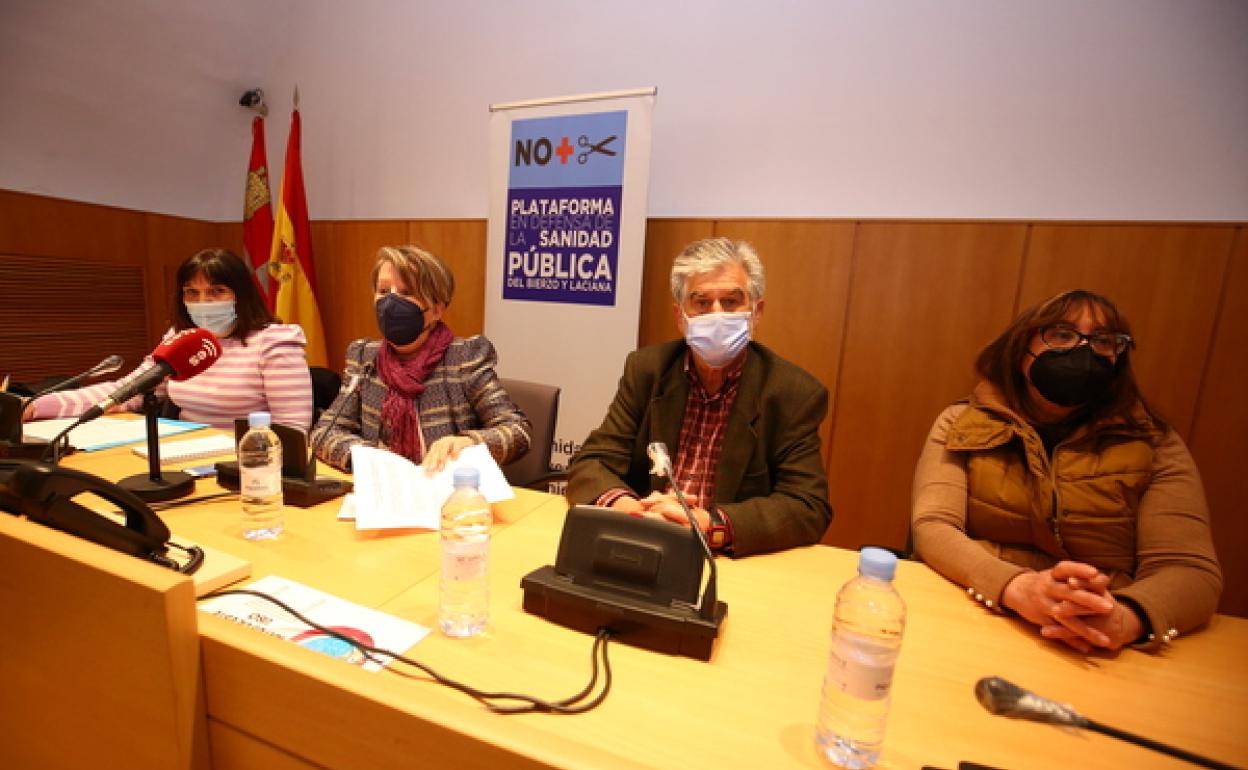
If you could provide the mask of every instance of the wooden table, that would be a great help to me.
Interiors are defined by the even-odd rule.
[[[496,716],[465,696],[433,684],[426,677],[371,673],[217,618],[200,614],[202,662],[213,764],[222,768],[556,767],[577,768],[821,767],[812,742],[836,590],[854,573],[856,553],[815,546],[739,560],[720,559],[720,596],[730,607],[711,661],[705,662],[611,644],[614,689],[598,710],[579,716]],[[990,613],[919,562],[902,562],[896,583],[910,610],[881,768],[956,767],[960,759],[1013,770],[1076,767],[1171,768],[1189,765],[1111,738],[993,716],[974,700],[973,685],[982,677],[996,674],[1108,724],[1248,768],[1248,621],[1223,616],[1154,656],[1128,649],[1115,656],[1083,657],[1042,639],[1024,623]],[[240,538],[237,499],[203,504],[163,515],[175,533],[252,560],[255,577],[278,574],[427,626],[437,627],[437,537],[430,532],[358,533],[352,524],[334,520],[337,503],[286,511],[287,535],[276,543],[253,543]],[[516,499],[501,506],[492,549],[491,623],[483,637],[454,641],[434,632],[408,653],[447,675],[490,690],[514,690],[556,699],[577,692],[588,679],[591,638],[522,612],[519,579],[530,570],[553,562],[566,505],[560,498],[520,490]],[[70,458],[110,479],[137,472],[127,458],[115,453]]]

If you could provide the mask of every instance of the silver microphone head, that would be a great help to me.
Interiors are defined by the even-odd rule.
[[[651,474],[663,477],[671,477],[671,464],[666,445],[662,442],[652,442],[647,447],[647,454],[652,462]]]
[[[90,376],[95,376],[114,372],[121,368],[124,360],[120,355],[111,355],[95,366],[90,372]]]
[[[975,685],[976,697],[984,708],[993,714],[1045,723],[1076,727],[1087,727],[1087,719],[1070,707],[1048,700],[999,677],[981,678]]]

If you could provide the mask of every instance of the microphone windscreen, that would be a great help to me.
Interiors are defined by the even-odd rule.
[[[209,331],[201,328],[191,328],[177,333],[164,342],[154,350],[152,355],[154,359],[167,365],[172,371],[171,379],[176,380],[184,380],[195,376],[213,364],[221,356],[221,345],[216,336]]]
[[[1072,726],[1085,726],[1088,721],[1072,708],[1044,698],[999,677],[981,678],[975,685],[976,697],[984,708],[993,714],[1045,723]]]

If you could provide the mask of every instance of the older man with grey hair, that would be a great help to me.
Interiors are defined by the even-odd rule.
[[[567,497],[571,503],[607,506],[631,515],[659,517],[684,524],[690,523],[667,483],[650,476],[646,447],[655,440],[677,448],[673,460],[675,481],[688,499],[696,522],[719,552],[740,556],[818,542],[832,519],[818,431],[827,410],[827,389],[811,375],[751,338],[763,315],[765,279],[760,259],[750,244],[716,237],[691,243],[675,260],[671,272],[674,319],[684,338],[636,350],[628,356],[616,395],[600,427],[592,432],[570,464]]]

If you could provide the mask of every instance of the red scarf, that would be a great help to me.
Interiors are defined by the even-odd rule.
[[[414,353],[401,357],[388,342],[383,342],[378,356],[379,374],[387,388],[382,407],[381,417],[383,424],[389,427],[388,444],[391,450],[418,463],[422,460],[423,454],[418,413],[415,404],[416,399],[425,389],[424,380],[441,360],[454,338],[452,331],[440,320],[430,331],[425,341]]]

